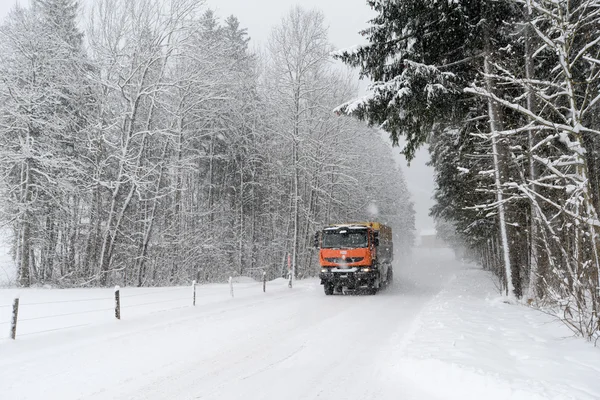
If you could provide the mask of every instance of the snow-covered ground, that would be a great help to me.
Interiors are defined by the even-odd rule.
[[[416,249],[412,262],[396,266],[396,285],[374,296],[325,296],[317,280],[297,282],[291,291],[284,280],[270,282],[265,295],[259,283],[245,282],[235,284],[235,298],[230,298],[228,285],[197,286],[197,307],[191,307],[191,287],[122,289],[122,321],[115,320],[112,311],[112,289],[68,290],[22,290],[18,340],[0,339],[0,399],[318,399],[600,399],[600,350],[570,335],[566,328],[533,310],[500,302],[490,277],[478,268],[456,262],[451,251]],[[0,290],[0,330],[8,333],[9,306],[17,290]],[[52,318],[33,319],[55,314],[70,314]]]
[[[506,304],[497,293],[489,274],[474,266],[466,265],[456,273],[446,287],[429,301],[422,313],[412,323],[412,331],[408,334],[402,329],[397,336],[399,344],[394,351],[396,363],[390,370],[390,378],[400,375],[440,399],[521,399],[525,400],[546,399],[600,399],[600,348],[595,348],[581,339],[573,338],[571,332],[560,322],[547,315],[526,307]]]

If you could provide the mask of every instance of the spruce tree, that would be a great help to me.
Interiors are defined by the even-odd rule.
[[[379,14],[370,21],[371,26],[360,33],[370,42],[353,50],[345,50],[337,53],[337,57],[347,64],[360,69],[360,75],[373,80],[372,93],[364,98],[344,104],[339,110],[380,126],[389,133],[394,144],[398,144],[398,138],[403,135],[407,141],[403,152],[409,161],[414,157],[415,150],[425,142],[435,124],[460,127],[479,100],[463,92],[464,88],[481,78],[480,72],[483,61],[484,33],[488,32],[497,48],[508,43],[505,21],[509,21],[517,14],[509,2],[412,0],[402,1],[371,0],[367,3]]]
[[[43,22],[53,34],[56,37],[68,44],[77,51],[81,49],[83,38],[83,33],[78,29],[77,22],[80,10],[79,2],[75,0],[33,0],[33,9],[39,13]]]

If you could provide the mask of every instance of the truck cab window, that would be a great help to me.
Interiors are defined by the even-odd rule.
[[[328,232],[326,231],[323,236],[322,243],[322,248],[365,248],[368,244],[366,231],[351,232],[341,233],[336,231]]]

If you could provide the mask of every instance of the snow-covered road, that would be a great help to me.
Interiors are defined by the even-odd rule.
[[[394,354],[402,347],[402,338],[412,330],[413,320],[424,306],[443,286],[460,266],[452,261],[451,255],[436,253],[422,256],[412,265],[396,265],[396,284],[375,296],[325,296],[317,281],[298,282],[294,290],[280,287],[263,295],[229,299],[199,308],[170,311],[131,321],[124,320],[110,324],[3,344],[0,366],[1,397],[6,399],[75,398],[106,399],[376,399],[416,398],[423,398],[417,389],[407,387],[408,383],[390,379],[387,369],[394,361]]]
[[[171,289],[127,289],[132,296],[124,298],[123,320],[117,322],[101,309],[98,314],[69,316],[90,324],[82,327],[35,334],[36,322],[34,310],[29,311],[30,325],[24,324],[22,330],[30,329],[15,341],[0,339],[0,400],[9,399],[323,399],[420,399],[568,399],[587,400],[600,398],[600,351],[580,339],[570,338],[568,330],[545,315],[523,306],[506,304],[499,300],[490,275],[476,266],[457,262],[449,250],[416,250],[410,262],[396,264],[396,284],[375,296],[325,296],[317,280],[299,281],[291,291],[282,279],[271,283],[263,294],[259,283],[237,283],[235,298],[230,298],[227,284],[198,287],[198,307],[168,303],[169,310],[135,308],[133,302],[146,302],[147,295],[180,297],[182,290],[189,295],[189,288]],[[103,297],[107,289],[33,290],[21,294],[24,304],[40,298]],[[8,303],[14,292],[0,290],[0,305]],[[64,326],[74,325],[75,320],[68,320]]]

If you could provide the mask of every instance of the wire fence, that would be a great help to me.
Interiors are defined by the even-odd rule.
[[[51,304],[70,303],[83,302],[96,301],[107,300],[106,296],[101,298],[92,298],[78,299],[66,300],[50,301],[44,302],[28,303],[24,303],[20,305],[22,306],[27,306],[46,305]],[[9,306],[4,306],[7,307],[11,307]]]
[[[39,294],[29,302],[25,298],[25,302],[20,302],[19,296],[13,299],[13,304],[0,304],[0,326],[3,331],[6,326],[10,327],[10,337],[15,340],[19,329],[19,337],[72,329],[89,326],[97,323],[121,318],[121,311],[125,310],[128,317],[148,315],[153,313],[188,308],[196,305],[196,281],[191,286],[145,290],[115,287],[114,291],[106,292],[106,296],[99,296],[96,292],[94,297],[78,297],[71,299],[64,298],[55,300],[39,301]],[[266,292],[266,279],[263,275],[263,282],[256,282],[255,288],[260,285],[262,292]],[[234,298],[233,284],[231,280],[228,286],[230,297]],[[159,307],[163,304],[168,307]],[[144,311],[144,307],[150,307]],[[152,297],[145,301],[148,296]]]
[[[44,319],[61,317],[77,315],[86,314],[96,312],[107,311],[111,311],[115,309],[111,308],[104,308],[102,309],[89,310],[74,312],[66,313],[42,316],[29,318],[19,319],[18,322],[22,322],[38,320]]]
[[[172,301],[188,300],[191,298],[189,297],[181,297],[179,298],[167,300],[157,301],[143,303],[139,304],[131,305],[128,307],[137,307],[151,305],[165,303],[174,302]]]
[[[189,290],[188,289],[187,287],[177,287],[179,288],[166,289],[164,290],[150,291],[142,293],[128,294],[123,295],[122,298],[138,297],[140,296],[153,295],[171,292],[176,291],[180,291],[183,289]]]

